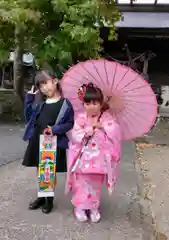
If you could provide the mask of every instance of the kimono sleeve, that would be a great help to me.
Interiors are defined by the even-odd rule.
[[[110,148],[112,149],[112,154],[115,160],[119,160],[121,151],[121,132],[119,124],[113,119],[110,118],[103,122],[103,128],[108,141],[111,145],[114,148]]]
[[[84,117],[80,115],[75,119],[75,121],[74,126],[71,132],[70,137],[71,142],[76,144],[81,143],[83,139],[85,136],[86,132],[92,130],[92,126],[90,129],[90,127],[86,127],[85,125],[86,121]]]

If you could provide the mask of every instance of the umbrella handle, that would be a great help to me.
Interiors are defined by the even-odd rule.
[[[86,142],[84,146],[87,146],[91,138],[94,136],[95,132],[91,135],[93,136],[88,137],[86,140]],[[101,117],[103,113],[102,111],[97,121],[97,124],[99,122]],[[94,126],[93,129],[94,130],[97,128]]]
[[[84,146],[85,148],[88,144],[91,138],[94,136],[95,132],[92,134],[93,135],[87,138],[84,136],[84,138],[82,140],[82,146],[80,150],[75,159],[74,164],[73,162],[72,166],[73,164],[71,172],[73,171],[74,172],[79,162],[81,157],[82,157],[83,153]],[[101,115],[102,117],[103,112],[102,112],[99,117],[97,122],[100,121]],[[83,146],[83,144],[84,140],[85,142]],[[92,128],[94,129],[97,127]]]

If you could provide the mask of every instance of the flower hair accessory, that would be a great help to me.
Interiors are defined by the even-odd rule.
[[[82,85],[79,89],[78,92],[78,96],[81,101],[83,101],[86,93],[86,85]]]

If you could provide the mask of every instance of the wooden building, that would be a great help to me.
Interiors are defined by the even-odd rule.
[[[116,24],[118,37],[116,41],[109,42],[107,38],[108,29],[102,29],[102,36],[105,40],[104,45],[105,55],[110,58],[115,59],[132,67],[142,73],[152,85],[158,97],[159,104],[167,107],[169,104],[169,0],[117,0],[116,2],[119,9],[121,13],[121,19]],[[161,91],[163,88],[162,97],[168,98],[165,100],[161,99]]]

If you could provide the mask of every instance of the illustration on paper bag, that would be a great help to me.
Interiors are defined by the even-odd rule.
[[[38,176],[38,196],[41,197],[54,196],[54,190],[56,182],[55,180],[56,178],[56,157],[57,151],[56,153],[57,145],[57,136],[47,135],[43,134],[45,135],[40,135],[40,148]]]
[[[40,154],[40,158],[41,160],[39,164],[39,191],[46,192],[48,192],[53,191],[55,183],[55,174],[56,170],[55,155],[57,153],[53,152],[41,152]]]
[[[57,144],[56,141],[57,143],[56,137],[50,136],[45,136],[41,135],[40,138],[40,151],[54,151],[55,153]]]

